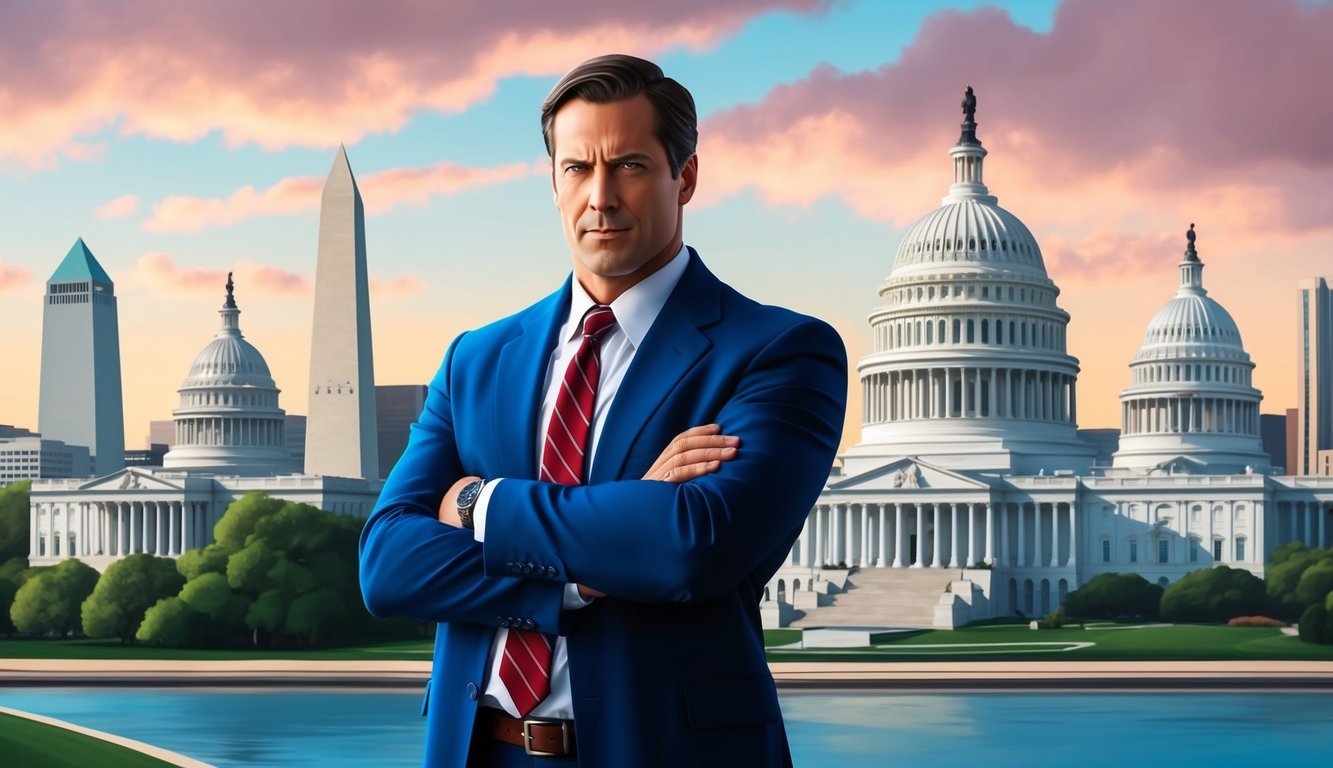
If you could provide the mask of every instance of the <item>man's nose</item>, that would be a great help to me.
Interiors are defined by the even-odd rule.
[[[617,184],[612,169],[604,168],[599,168],[594,171],[590,193],[589,206],[595,210],[602,211],[609,211],[617,209],[619,204]]]

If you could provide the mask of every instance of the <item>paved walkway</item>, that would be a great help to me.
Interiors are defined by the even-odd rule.
[[[949,662],[857,662],[782,662],[769,665],[781,689],[820,688],[936,689],[1133,687],[1140,688],[1259,687],[1333,689],[1333,661],[1181,661],[1157,662],[1053,661]],[[190,661],[0,659],[0,685],[32,685],[295,686],[420,687],[430,674],[429,661],[311,661],[267,660],[202,662]]]

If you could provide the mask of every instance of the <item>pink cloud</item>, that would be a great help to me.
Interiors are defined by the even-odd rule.
[[[259,191],[248,184],[224,198],[199,198],[184,196],[170,196],[155,204],[152,215],[144,224],[144,230],[158,232],[195,232],[210,226],[225,227],[253,217],[291,215],[319,209],[324,177],[289,177]],[[424,168],[397,168],[368,174],[357,179],[367,211],[372,214],[382,213],[400,205],[425,205],[433,196],[448,196],[468,188],[502,183],[526,176],[550,171],[547,163],[513,163],[487,168],[474,168],[446,162]]]
[[[1333,71],[1333,6],[1284,0],[1261,4],[1239,0],[1069,0],[1058,7],[1049,34],[1018,27],[1002,10],[946,11],[929,18],[900,60],[874,71],[847,73],[823,66],[799,82],[775,88],[759,102],[717,113],[701,127],[701,189],[698,204],[714,203],[749,188],[769,205],[808,206],[821,199],[839,199],[862,216],[902,226],[937,206],[953,177],[947,150],[957,141],[963,84],[977,88],[979,135],[989,152],[985,179],[994,193],[1033,229],[1051,262],[1073,271],[1075,279],[1130,275],[1179,255],[1188,221],[1208,222],[1218,243],[1333,231],[1333,134],[1319,117],[1329,111],[1311,73]]]
[[[301,274],[264,265],[256,264],[247,259],[242,259],[229,268],[181,267],[169,254],[157,252],[148,254],[138,259],[125,281],[130,286],[144,288],[153,293],[168,295],[215,295],[220,299],[224,296],[228,272],[234,272],[236,284],[244,286],[245,291],[271,296],[313,295],[313,285],[310,279]]]
[[[138,208],[138,198],[133,195],[126,195],[111,200],[95,209],[93,213],[96,218],[103,219],[115,219],[127,217],[135,213]]]
[[[228,272],[233,272],[238,294],[277,297],[311,297],[314,293],[313,279],[303,274],[241,259],[228,268],[180,267],[168,253],[156,252],[140,257],[123,282],[126,287],[141,288],[160,295],[218,296],[219,300],[224,296]],[[417,294],[425,289],[424,283],[416,275],[401,274],[386,278],[371,277],[370,292],[378,298],[395,298]],[[0,276],[4,265],[0,264]]]
[[[383,279],[370,277],[370,289],[371,295],[377,298],[398,298],[417,294],[425,290],[425,283],[413,275],[401,274],[391,278]]]
[[[507,3],[504,11],[468,0],[374,4],[310,0],[184,4],[163,0],[130,0],[112,5],[67,1],[35,4],[8,14],[0,33],[0,70],[8,75],[0,86],[0,158],[41,167],[56,157],[75,158],[91,151],[81,138],[113,127],[121,133],[190,142],[217,130],[231,146],[253,143],[269,149],[295,145],[328,147],[401,127],[415,109],[457,111],[488,97],[502,77],[558,75],[580,59],[605,51],[610,40],[620,50],[648,55],[683,46],[700,50],[729,35],[755,16],[776,9],[811,11],[824,7],[828,0],[682,0],[638,6],[629,22],[612,2],[552,3],[542,0]]]
[[[0,261],[0,292],[12,289],[16,289],[27,285],[32,276],[30,271],[21,267],[8,267],[1,258]]]

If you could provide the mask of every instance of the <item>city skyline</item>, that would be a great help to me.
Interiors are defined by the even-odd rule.
[[[501,24],[459,8],[427,13],[390,4],[373,33],[340,15],[325,32],[333,40],[281,40],[153,3],[128,3],[104,37],[78,34],[96,13],[62,15],[59,4],[31,9],[24,39],[10,38],[0,56],[18,57],[0,82],[0,101],[18,105],[1,129],[0,323],[21,330],[0,340],[0,354],[17,364],[0,382],[0,422],[36,428],[42,290],[69,245],[82,235],[117,283],[127,447],[136,447],[150,420],[167,418],[191,357],[213,332],[228,270],[246,287],[246,334],[265,352],[289,413],[306,413],[319,189],[338,144],[345,144],[364,196],[377,380],[387,385],[428,381],[450,337],[539,299],[569,272],[569,259],[552,206],[536,107],[559,73],[617,40],[622,50],[652,58],[695,93],[701,116],[701,194],[686,213],[686,237],[715,272],[754,297],[824,317],[841,332],[853,361],[870,350],[869,315],[905,230],[947,192],[963,84],[977,88],[979,135],[990,151],[986,181],[1001,204],[1031,226],[1070,315],[1068,351],[1080,360],[1079,427],[1119,427],[1119,399],[1148,320],[1174,294],[1187,225],[1196,222],[1210,295],[1230,310],[1255,361],[1266,414],[1295,405],[1297,279],[1324,276],[1333,237],[1333,147],[1305,79],[1332,66],[1333,7],[1316,2],[1076,2],[930,3],[908,10],[867,2],[685,3],[664,21],[657,6],[632,4],[613,17],[536,5]],[[296,24],[299,10],[241,4],[237,18],[269,14],[277,31]],[[135,81],[156,60],[196,90]],[[860,390],[854,369],[845,446],[857,441]],[[71,41],[58,57],[35,49],[58,36]],[[91,62],[87,83],[69,78],[70,62]]]

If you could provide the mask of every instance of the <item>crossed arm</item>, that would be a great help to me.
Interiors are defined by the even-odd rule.
[[[723,462],[735,458],[740,442],[738,437],[721,434],[721,427],[715,423],[692,428],[675,437],[641,479],[680,483],[717,471]],[[460,492],[470,483],[481,478],[469,474],[456,481],[443,498],[438,513],[439,522],[460,529],[462,524],[458,514],[457,499]],[[606,597],[606,593],[578,584],[579,595],[585,600]]]

